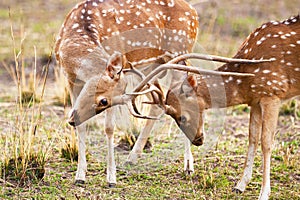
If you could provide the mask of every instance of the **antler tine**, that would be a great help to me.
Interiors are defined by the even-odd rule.
[[[153,92],[161,93],[161,90],[156,86],[152,84],[148,84],[150,83],[146,84],[150,86],[149,88],[144,90],[140,92],[125,93],[128,95],[136,96],[141,95],[147,94]]]
[[[163,107],[164,109],[165,107],[164,96],[161,88],[158,82],[156,80],[154,84],[156,88],[157,87],[158,90],[155,90],[151,92],[151,94],[153,101],[151,102],[144,102],[142,103],[151,104],[158,104],[158,105]]]
[[[158,96],[158,101],[154,95],[153,93],[153,98],[156,100],[154,101],[159,103],[157,104],[162,107],[163,107],[164,110],[166,110],[166,107],[164,97],[163,91],[159,83],[157,82],[159,81],[155,81],[154,84],[155,86],[158,90],[158,92],[155,91],[155,92]]]
[[[137,96],[146,94],[151,93],[153,99],[154,101],[150,103],[153,104],[161,104],[162,102],[158,100],[157,99],[154,95],[154,93],[158,94],[158,96],[163,96],[162,91],[157,82],[154,83],[156,84],[148,84],[149,88],[140,92],[127,93],[126,95],[132,96],[131,97],[131,104],[127,103],[127,105],[132,114],[137,117],[141,118],[145,118],[145,116],[140,115],[140,113],[137,108],[135,101]],[[151,117],[149,118],[153,119],[156,117]]]
[[[145,116],[140,114],[136,112],[132,103],[130,102],[126,102],[126,104],[130,113],[135,117],[139,118],[146,119],[158,120],[159,118],[160,117],[149,116]]]
[[[142,79],[146,78],[145,77],[145,75],[141,72],[135,68],[133,66],[130,62],[129,65],[130,63],[130,68],[128,69],[123,69],[124,74],[125,73],[129,72],[133,73],[137,75]]]
[[[240,63],[255,64],[265,62],[275,61],[273,59],[269,59],[253,60],[244,59],[230,58],[220,56],[203,54],[195,53],[189,53],[191,54],[186,54],[180,55],[174,58],[167,63],[170,64],[174,64],[179,62],[183,60],[192,59],[199,59],[203,60],[220,62],[229,63]]]
[[[253,76],[255,75],[250,73],[246,73],[230,72],[218,71],[203,69],[191,66],[182,65],[178,64],[170,64],[168,63],[163,65],[159,68],[157,68],[157,70],[158,72],[153,71],[153,75],[155,73],[157,74],[164,70],[170,69],[174,69],[176,70],[189,72],[198,74],[209,75],[224,75],[241,76]],[[150,81],[152,79],[151,77]]]

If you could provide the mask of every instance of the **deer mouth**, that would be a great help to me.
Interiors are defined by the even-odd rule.
[[[204,139],[204,137],[202,136],[200,137],[195,138],[192,142],[192,144],[196,146],[200,146],[203,145]]]
[[[72,110],[68,120],[68,124],[74,127],[77,125],[79,125],[78,121],[79,122],[78,118],[79,119],[78,115],[76,110],[73,110],[73,112]]]

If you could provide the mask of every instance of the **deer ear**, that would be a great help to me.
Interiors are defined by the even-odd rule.
[[[189,75],[187,78],[188,83],[189,83],[192,88],[196,88],[198,84],[197,81],[196,77],[193,75]]]
[[[187,96],[189,96],[197,86],[197,81],[195,76],[193,75],[189,75],[184,81],[182,85],[181,86],[181,92],[185,94]]]
[[[118,80],[120,78],[120,74],[122,71],[123,67],[122,58],[122,54],[118,52],[114,52],[116,53],[112,54],[108,60],[106,68],[106,74],[113,79]]]

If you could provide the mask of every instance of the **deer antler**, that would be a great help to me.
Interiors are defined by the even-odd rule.
[[[138,75],[141,79],[143,79],[145,78],[145,75],[141,72],[135,68],[133,66],[131,63],[129,63],[130,67],[129,69],[123,69],[124,74],[125,73],[129,73],[128,72]]]
[[[145,76],[138,86],[136,86],[132,93],[124,94],[130,96],[131,104],[127,102],[125,103],[128,107],[131,113],[134,116],[141,118],[152,119],[157,119],[157,117],[149,116],[149,117],[141,115],[138,110],[136,106],[135,100],[137,96],[146,94],[151,93],[153,101],[145,103],[152,104],[157,104],[161,106],[166,111],[166,106],[164,102],[164,96],[161,88],[157,81],[153,84],[149,83],[152,79],[163,71],[170,69],[189,72],[198,74],[211,75],[220,75],[243,76],[254,76],[254,74],[247,73],[225,72],[216,71],[212,70],[202,69],[196,67],[183,65],[179,64],[174,64],[181,61],[189,59],[199,59],[203,60],[230,63],[240,63],[255,64],[265,62],[269,62],[273,61],[272,59],[264,60],[250,60],[244,59],[228,58],[219,56],[202,54],[193,53],[189,54],[186,54],[178,56],[171,60],[167,63],[160,66],[154,70],[149,74]],[[144,90],[142,89],[148,84],[149,88]],[[140,75],[140,72],[136,73]]]
[[[240,59],[236,58],[229,58],[220,56],[204,54],[194,53],[188,53],[190,54],[186,54],[180,55],[174,58],[167,63],[172,64],[178,63],[181,61],[189,59],[197,59],[209,61],[213,61],[227,63],[239,63],[254,64],[273,61],[273,59],[257,60]]]

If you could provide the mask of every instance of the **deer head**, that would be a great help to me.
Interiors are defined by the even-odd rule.
[[[69,124],[73,126],[77,126],[115,104],[119,104],[119,102],[114,102],[113,97],[122,95],[125,92],[126,84],[123,73],[123,63],[124,59],[120,53],[116,52],[108,59],[106,66],[105,73],[91,78],[86,82],[75,103],[73,108],[70,113]]]
[[[194,145],[198,146],[203,144],[204,139],[203,116],[203,112],[205,107],[205,103],[200,100],[199,101],[195,100],[198,99],[194,90],[195,85],[195,81],[191,77],[193,76],[189,76],[181,83],[179,83],[171,87],[166,96],[165,103],[165,113],[173,118],[176,122],[178,126],[185,134]]]
[[[167,93],[166,98],[160,86],[156,83],[154,85],[155,89],[146,90],[146,92],[153,92],[157,95],[153,95],[153,103],[161,106],[167,115],[170,115],[176,122],[178,126],[185,134],[194,145],[198,146],[203,144],[204,138],[204,110],[208,108],[211,104],[211,98],[207,87],[199,87],[196,77],[193,75],[189,75],[182,81],[178,81],[172,84]],[[130,95],[138,95],[146,93],[144,92],[139,92],[143,87],[147,83],[154,77],[162,71],[169,69],[176,70],[198,74],[220,77],[223,76],[248,77],[254,76],[253,74],[243,73],[225,72],[201,69],[196,67],[176,64],[171,64],[190,58],[231,63],[244,63],[253,64],[273,61],[271,60],[255,60],[233,59],[217,56],[197,54],[185,54],[177,57],[170,61],[166,64],[162,65],[156,69],[141,82]],[[207,91],[199,91],[199,88],[204,89]]]
[[[125,93],[120,92],[127,86],[122,77],[123,70],[131,66],[139,67],[155,63],[164,63],[171,58],[184,53],[191,52],[197,37],[198,29],[198,18],[196,10],[184,0],[174,0],[148,1],[144,0],[136,1],[106,1],[86,0],[76,5],[65,18],[56,41],[55,52],[57,60],[67,76],[73,99],[76,102],[72,102],[74,107],[71,113],[70,125],[78,125],[105,109],[111,107],[117,101],[123,101],[120,95]],[[114,55],[117,50],[124,56]],[[122,64],[125,60],[129,60],[126,65]],[[114,102],[113,95],[117,95]]]

